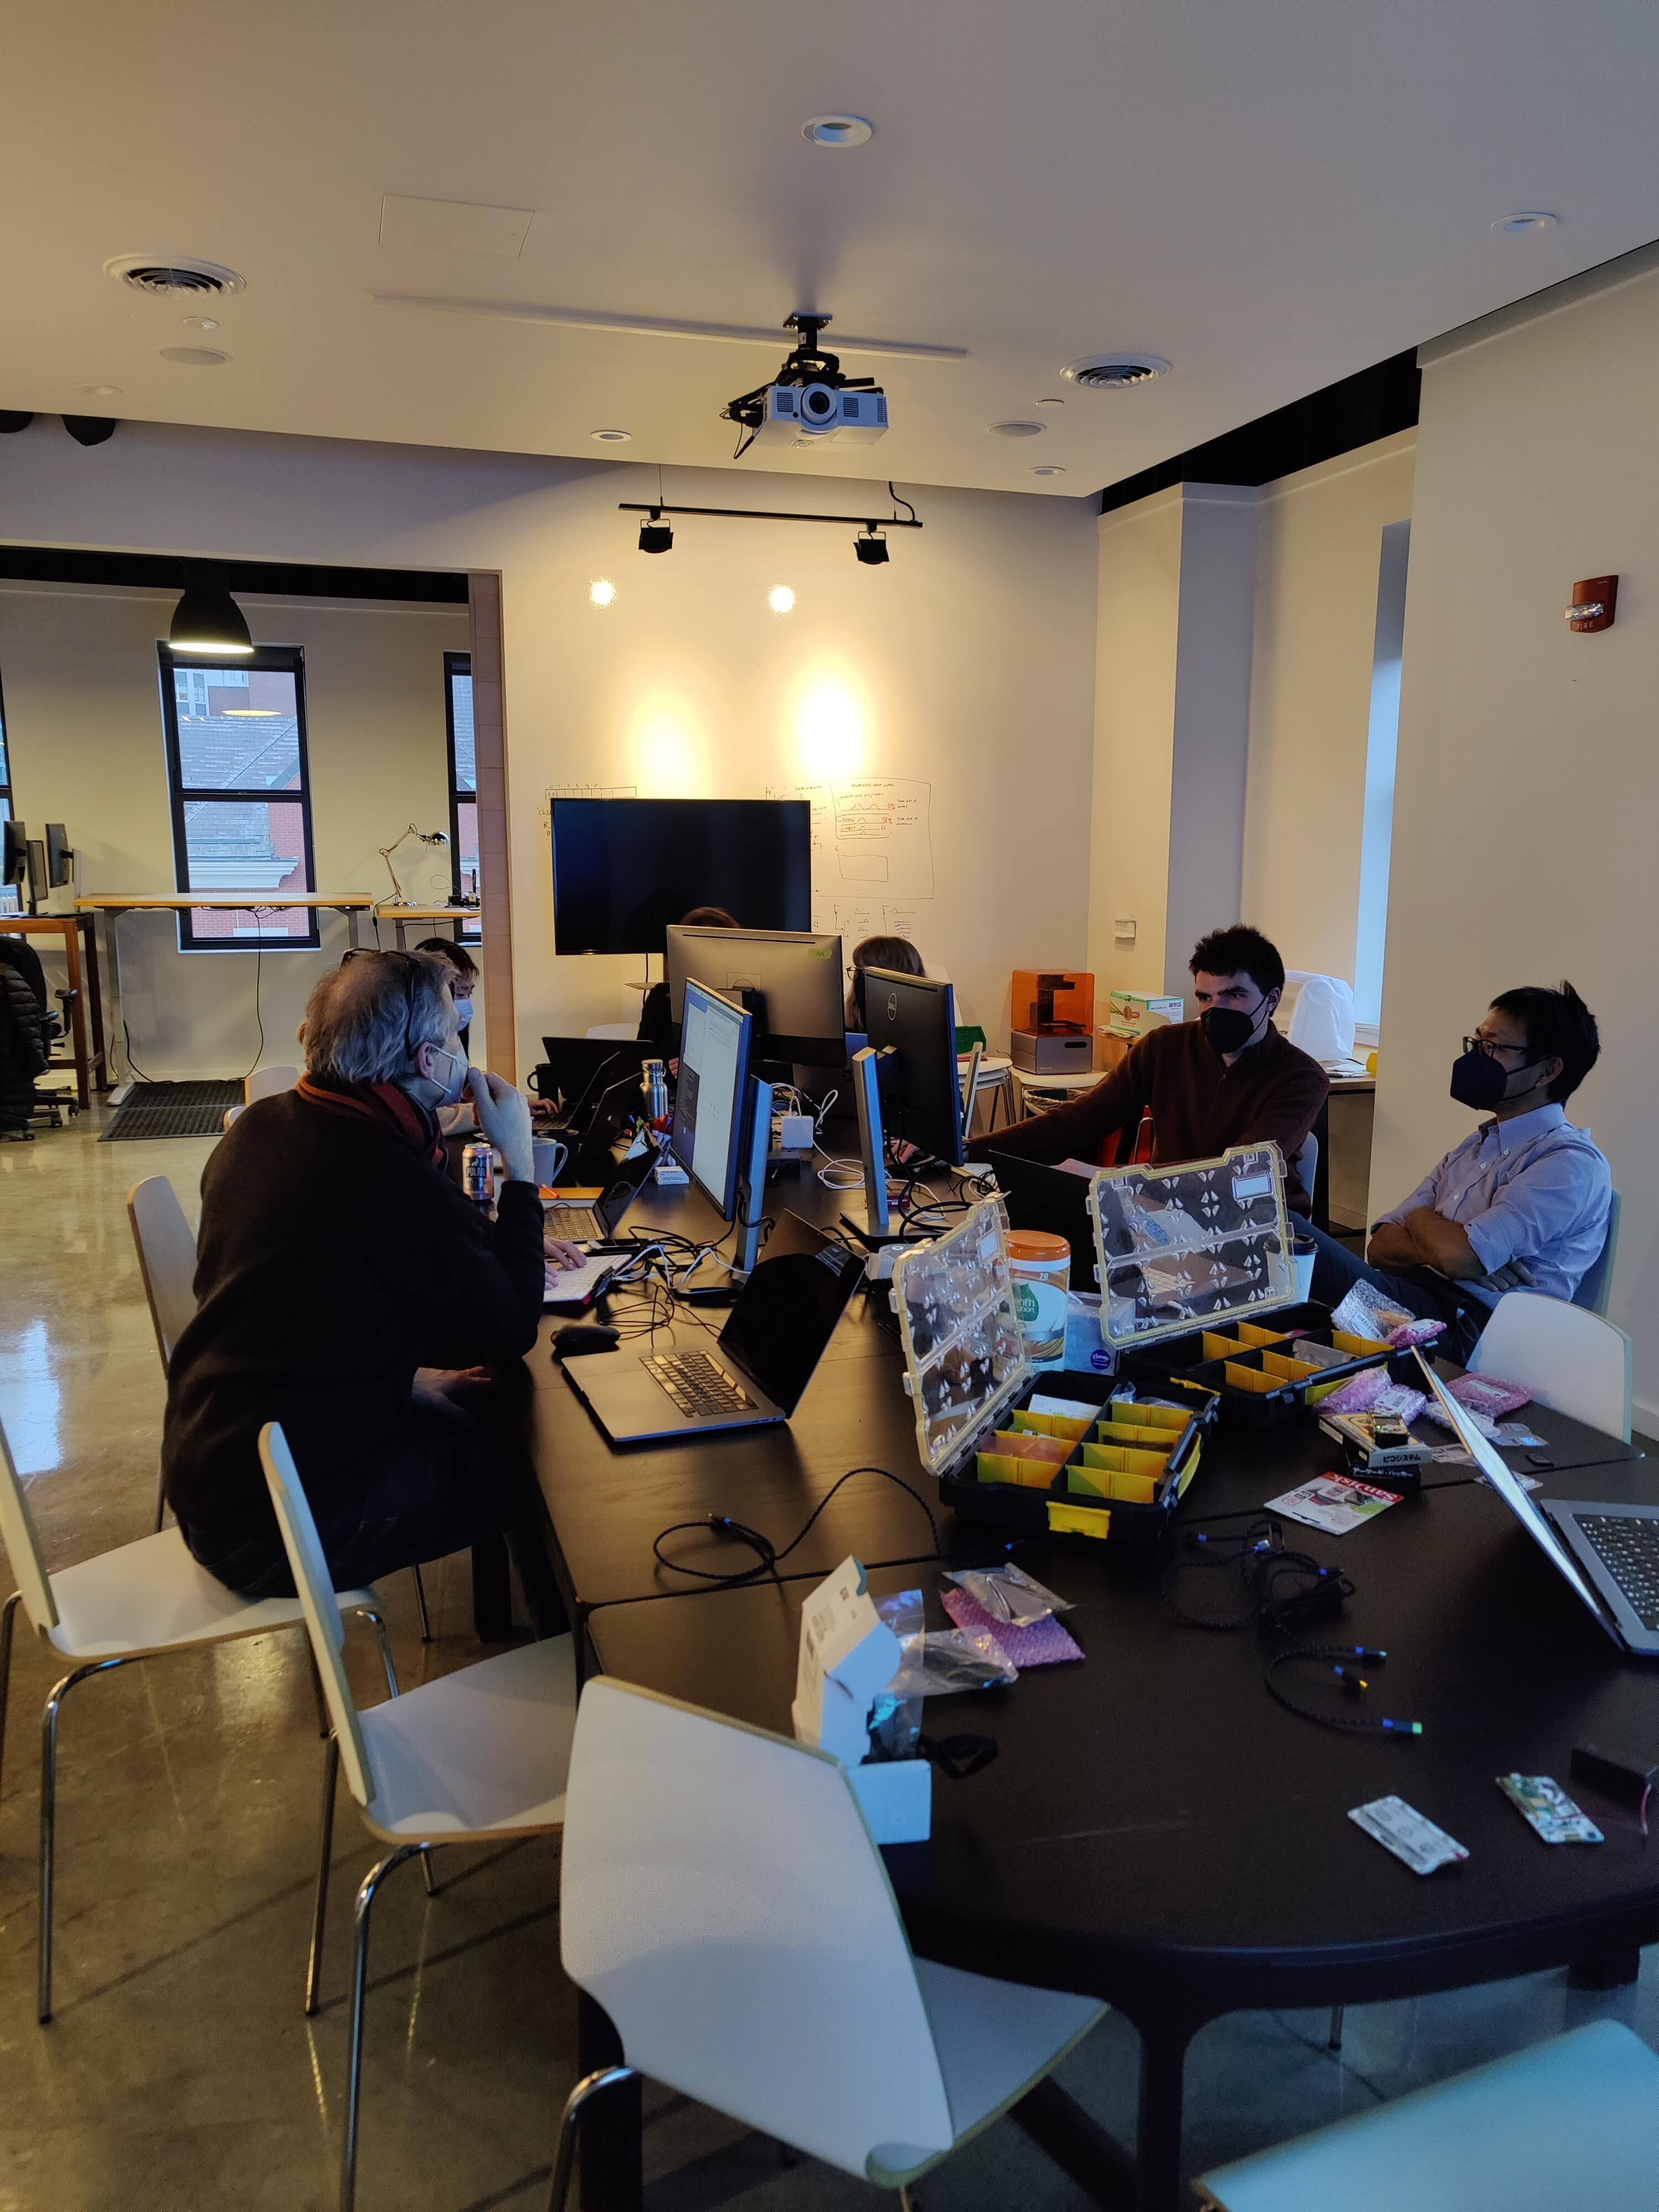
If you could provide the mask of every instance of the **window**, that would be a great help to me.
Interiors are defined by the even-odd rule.
[[[219,950],[284,946],[315,948],[320,944],[315,908],[283,905],[282,895],[315,890],[305,719],[303,653],[300,647],[263,647],[232,665],[196,657],[176,657],[164,643],[159,648],[178,890],[184,893],[247,893],[246,906],[186,912],[179,917],[179,949]]]
[[[449,776],[453,891],[456,903],[477,903],[480,896],[477,832],[477,784],[471,655],[465,653],[447,653],[444,655]],[[476,922],[468,922],[459,932],[463,939],[477,942],[481,933]]]
[[[0,822],[13,819],[11,775],[6,736],[3,702],[0,702]],[[14,885],[0,886],[0,913],[14,913],[21,910],[21,901],[18,889]]]

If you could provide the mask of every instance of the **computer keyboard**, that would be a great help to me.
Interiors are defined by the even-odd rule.
[[[567,1203],[549,1206],[545,1212],[545,1226],[551,1234],[569,1242],[582,1243],[599,1240],[605,1232],[591,1206]]]
[[[1633,1612],[1648,1631],[1659,1630],[1659,1520],[1578,1512],[1574,1518]]]
[[[683,1413],[691,1417],[738,1412],[750,1408],[754,1402],[738,1382],[709,1353],[657,1353],[645,1362],[647,1370]]]

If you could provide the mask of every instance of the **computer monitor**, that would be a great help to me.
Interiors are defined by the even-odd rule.
[[[763,1004],[763,1018],[757,1022],[757,1049],[765,1057],[837,1068],[847,1065],[841,939],[837,934],[717,928],[674,924],[666,931],[666,965],[672,1017],[681,1021],[686,983],[690,978],[730,998],[757,992]]]
[[[26,883],[27,872],[27,841],[25,823],[8,818],[0,826],[0,888],[21,886]]]
[[[48,885],[54,890],[71,884],[73,872],[73,854],[64,823],[49,822],[46,826],[46,846]]]
[[[665,927],[699,905],[719,906],[755,928],[799,931],[811,926],[811,805],[806,800],[555,798],[551,802],[555,944],[556,952],[653,953],[661,948]]]
[[[744,1105],[753,1025],[750,1014],[696,981],[686,984],[678,1079],[671,1140],[672,1152],[726,1220],[733,1220],[744,1122]]]
[[[965,1158],[963,1109],[957,1054],[954,994],[950,982],[872,968],[866,969],[864,993],[870,1047],[884,1055],[879,1063],[881,1107],[886,1137],[904,1140],[921,1152],[951,1165],[962,1166]]]

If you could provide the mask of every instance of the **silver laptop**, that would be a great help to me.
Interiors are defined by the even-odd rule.
[[[1609,1637],[1623,1649],[1637,1656],[1659,1656],[1659,1507],[1534,1498],[1451,1395],[1419,1350],[1417,1358],[1462,1443],[1504,1502]]]
[[[550,1233],[574,1243],[610,1240],[654,1170],[659,1155],[655,1141],[647,1140],[620,1164],[614,1179],[594,1203],[555,1198],[544,1206],[545,1226]]]
[[[865,1271],[863,1258],[787,1211],[779,1221],[711,1349],[622,1350],[566,1359],[563,1372],[613,1444],[638,1443],[784,1422],[794,1413]]]

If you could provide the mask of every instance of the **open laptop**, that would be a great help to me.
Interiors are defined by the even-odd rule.
[[[1064,1237],[1071,1246],[1073,1285],[1091,1288],[1095,1283],[1097,1263],[1092,1224],[1087,1204],[1091,1179],[1071,1170],[997,1152],[993,1139],[988,1156],[1006,1204],[1010,1226],[1016,1230],[1047,1231]]]
[[[646,1142],[618,1164],[614,1178],[594,1202],[556,1198],[544,1209],[546,1228],[550,1234],[573,1243],[584,1243],[611,1239],[654,1170],[659,1154],[654,1142]]]
[[[722,1328],[714,1351],[676,1349],[644,1352],[623,1350],[568,1358],[562,1371],[614,1445],[786,1422],[798,1406],[856,1288],[864,1279],[863,1258],[786,1211]]]
[[[1632,1655],[1659,1656],[1659,1507],[1533,1498],[1450,1394],[1419,1350],[1418,1361],[1461,1441],[1498,1495],[1610,1638]]]

